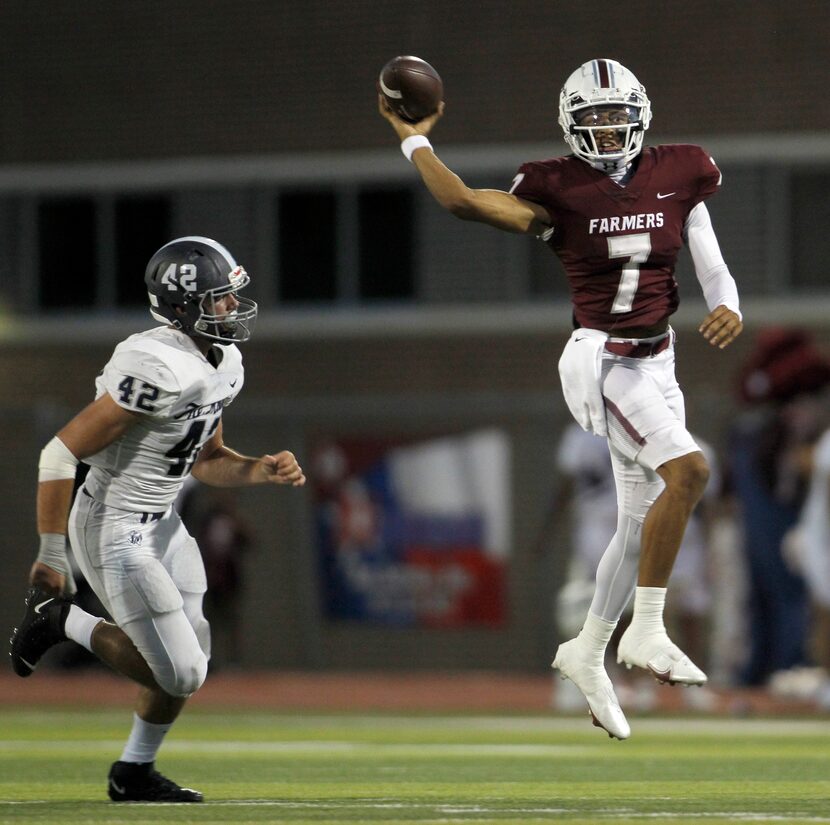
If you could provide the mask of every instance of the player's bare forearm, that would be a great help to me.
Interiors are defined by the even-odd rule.
[[[412,162],[420,174],[427,188],[438,203],[444,208],[461,219],[481,222],[503,230],[518,233],[540,234],[547,226],[549,218],[545,209],[501,190],[470,189],[460,177],[447,167],[429,147],[415,149],[412,155]],[[378,96],[379,113],[392,125],[399,140],[416,135],[427,136],[444,112],[444,102],[440,104],[436,113],[416,123],[405,122],[390,108],[382,94]]]
[[[74,483],[74,479],[58,479],[39,482],[37,492],[36,505],[38,534],[42,536],[47,534],[66,535],[68,517],[71,505]],[[32,565],[29,575],[29,583],[38,587],[51,595],[58,595],[64,591],[66,580],[64,573],[38,560]]]
[[[242,455],[223,444],[208,450],[203,450],[193,468],[193,476],[205,484],[218,487],[235,487],[269,483],[284,485],[301,486],[305,484],[305,477],[293,454],[288,451],[256,458]]]
[[[471,189],[430,150],[416,150],[413,154],[413,162],[429,191],[440,205],[461,219],[481,222],[509,232],[539,234],[545,229],[547,215],[543,208],[525,201],[505,191],[490,189]]]
[[[50,533],[67,534],[67,522],[72,499],[74,479],[58,479],[38,483],[36,508],[37,512],[37,529],[39,534]]]
[[[246,486],[255,483],[253,479],[257,459],[242,455],[221,444],[214,446],[208,444],[203,447],[197,460],[194,464],[192,470],[193,477],[205,484],[216,487],[229,487]]]
[[[699,330],[705,339],[712,345],[723,349],[733,342],[743,330],[743,325],[739,315],[721,304],[709,313],[700,326]]]

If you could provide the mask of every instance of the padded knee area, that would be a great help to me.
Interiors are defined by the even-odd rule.
[[[166,665],[152,668],[158,685],[167,693],[173,696],[186,697],[196,692],[204,682],[207,674],[208,659],[199,647],[186,656],[181,656],[174,660],[170,660]]]
[[[202,647],[196,632],[181,609],[173,612],[142,619],[127,624],[123,628],[147,663],[159,687],[172,696],[187,696],[195,692],[203,683],[207,675],[208,657]]]

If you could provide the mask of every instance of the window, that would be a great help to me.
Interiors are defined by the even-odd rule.
[[[280,193],[278,200],[279,227],[277,253],[280,274],[279,299],[286,302],[334,301],[337,295],[335,235],[336,205],[334,193],[330,191],[297,191]]]
[[[151,196],[132,196],[119,198],[115,205],[116,270],[117,276],[116,302],[118,306],[144,306],[147,302],[147,293],[144,281],[144,274],[146,263],[155,251],[170,239],[170,203],[168,197],[155,195]]]
[[[38,226],[39,286],[40,306],[46,309],[93,306],[94,302],[97,265],[96,244],[96,212],[93,199],[84,197],[62,197],[45,199],[39,203],[37,218]]]
[[[830,241],[827,233],[826,218],[830,211],[830,172],[812,169],[809,173],[794,173],[792,179],[792,233],[793,283],[794,287],[812,291],[827,289],[827,262],[830,255]]]
[[[410,189],[400,188],[396,189],[366,189],[361,192],[358,199],[359,221],[359,292],[362,299],[391,299],[412,298],[414,291],[414,214],[413,193]]]

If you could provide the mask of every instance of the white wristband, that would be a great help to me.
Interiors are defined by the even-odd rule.
[[[401,150],[403,154],[408,161],[412,162],[412,155],[415,150],[419,148],[427,148],[432,149],[432,145],[426,136],[422,135],[411,135],[403,140],[401,144]]]

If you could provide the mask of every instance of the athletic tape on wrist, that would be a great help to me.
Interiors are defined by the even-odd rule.
[[[427,148],[432,149],[432,145],[426,136],[422,135],[411,135],[403,140],[401,144],[401,150],[408,161],[412,162],[412,155],[415,150],[419,148]]]
[[[67,479],[74,479],[78,460],[56,435],[49,441],[40,454],[38,482]]]
[[[66,536],[60,534],[48,533],[40,534],[40,545],[37,558],[37,562],[44,564],[56,571],[64,575],[69,574],[69,566],[66,551]]]

